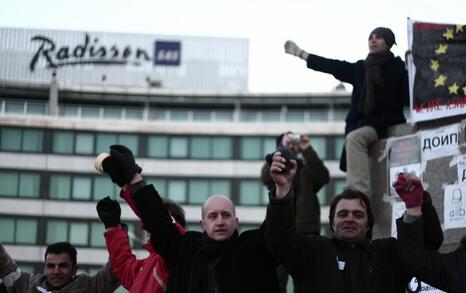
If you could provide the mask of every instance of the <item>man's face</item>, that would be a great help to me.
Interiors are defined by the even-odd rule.
[[[201,226],[202,230],[206,232],[209,237],[214,240],[221,241],[229,239],[233,235],[234,231],[238,228],[239,224],[238,218],[235,215],[234,207],[232,203],[229,199],[222,196],[213,196],[208,199],[204,205],[203,210],[203,218],[201,222]]]
[[[293,144],[289,135],[288,134],[284,134],[286,135],[283,135],[282,142],[281,141],[282,146],[287,148],[294,152],[295,154],[299,153],[299,144]]]
[[[334,219],[332,227],[335,235],[335,238],[339,240],[343,240],[351,242],[357,242],[362,241],[365,239],[368,229],[369,231],[367,214],[366,207],[362,206],[360,199],[341,199],[336,206]]]
[[[369,52],[374,54],[381,53],[388,50],[388,47],[385,41],[382,37],[377,34],[371,34],[368,40]]]
[[[47,283],[51,287],[47,289],[58,289],[66,285],[73,280],[73,278],[76,273],[77,269],[77,265],[73,265],[70,257],[68,253],[54,254],[49,253],[46,257],[45,269],[44,267]]]

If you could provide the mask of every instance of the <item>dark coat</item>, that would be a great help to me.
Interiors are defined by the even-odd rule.
[[[398,124],[404,123],[406,120],[403,113],[403,106],[408,104],[409,100],[408,81],[408,76],[404,63],[399,56],[381,65],[381,72],[384,83],[384,88],[378,87],[375,90],[374,111],[369,115],[365,115],[360,106],[362,97],[365,95],[366,81],[366,66],[364,60],[360,60],[355,63],[324,58],[316,55],[310,54],[307,60],[307,64],[308,68],[318,71],[331,74],[337,79],[343,82],[350,83],[353,87],[350,109],[346,117],[345,137],[351,131],[364,126],[372,126],[377,132],[379,140],[387,136],[387,127]],[[340,163],[340,168],[346,172],[346,155],[343,151]]]
[[[155,249],[166,261],[170,271],[170,278],[167,292],[186,293],[210,293],[206,290],[214,282],[218,287],[218,293],[233,292],[264,292],[279,293],[279,288],[276,273],[276,263],[269,252],[265,243],[263,228],[244,232],[229,243],[231,249],[220,255],[216,254],[205,246],[206,234],[192,231],[182,235],[175,228],[168,213],[165,209],[158,193],[152,185],[146,185],[134,192],[133,199],[140,213],[144,226],[151,234],[151,240]]]
[[[397,223],[398,234],[400,254],[402,262],[413,271],[418,279],[435,287],[446,292],[457,293],[462,293],[466,292],[466,247],[460,247],[454,251],[444,254],[436,251],[424,249],[423,230],[424,220],[420,219],[413,223],[405,223],[399,219]]]
[[[277,200],[271,192],[266,222],[266,240],[270,250],[278,261],[287,269],[297,283],[308,288],[309,292],[342,293],[350,292],[365,293],[404,293],[407,285],[413,275],[402,266],[398,252],[395,238],[380,239],[361,243],[350,243],[330,238],[318,236],[304,236],[297,231],[293,221],[292,194]],[[443,238],[439,222],[437,219],[438,228],[429,230],[441,234],[436,237],[427,237],[436,241]],[[344,270],[339,270],[338,261],[344,261]],[[431,244],[438,247],[439,243]],[[426,212],[426,216],[432,214]]]
[[[311,234],[320,235],[320,205],[316,194],[321,188],[329,182],[329,172],[328,170],[313,148],[310,146],[302,152],[305,161],[299,160],[298,163],[298,172],[296,176],[297,182],[294,182],[295,192],[296,225],[299,231],[306,234]],[[264,185],[270,190],[274,189],[274,183],[270,174],[270,166],[266,163],[262,166],[261,179]]]

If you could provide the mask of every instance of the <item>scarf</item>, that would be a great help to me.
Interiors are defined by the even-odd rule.
[[[200,241],[201,248],[196,253],[193,259],[193,263],[190,275],[188,288],[190,292],[202,292],[208,293],[215,292],[219,288],[218,277],[216,274],[216,266],[224,255],[230,251],[234,250],[237,246],[239,239],[239,235],[237,229],[229,239],[222,241],[217,241],[212,239],[204,232]]]
[[[362,98],[360,107],[363,111],[364,114],[368,115],[372,113],[374,109],[375,105],[375,88],[384,88],[384,83],[383,78],[381,72],[381,65],[395,58],[391,51],[386,51],[381,53],[376,54],[370,53],[367,57],[365,61],[366,69],[366,86],[365,93]]]

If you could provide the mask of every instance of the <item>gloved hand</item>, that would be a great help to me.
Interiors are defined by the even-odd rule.
[[[142,170],[142,168],[136,164],[132,151],[123,145],[110,145],[110,155],[114,160],[114,164],[118,166],[121,171],[120,176],[121,174],[122,178],[125,182],[122,186],[127,183],[131,181],[136,173],[140,173]],[[104,172],[106,170],[104,164],[103,165]]]
[[[118,163],[114,157],[109,156],[103,160],[102,164],[102,168],[105,173],[109,175],[112,181],[112,182],[116,183],[119,187],[122,187],[129,182],[126,179],[125,172],[123,172],[120,168],[118,164]]]
[[[120,205],[117,201],[112,199],[108,196],[98,201],[96,208],[99,218],[103,222],[106,229],[118,226],[120,224],[121,210]]]
[[[290,40],[289,40],[287,41],[286,41],[284,46],[285,50],[285,53],[293,55],[299,57],[303,50],[298,47],[296,43]]]
[[[394,188],[402,200],[405,202],[406,208],[413,208],[422,206],[424,190],[420,179],[413,175],[406,173],[399,173],[397,180],[393,184]]]

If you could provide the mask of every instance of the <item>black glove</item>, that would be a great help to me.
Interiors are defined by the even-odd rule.
[[[265,159],[269,166],[271,166],[273,160],[273,156],[275,152],[280,152],[282,157],[286,160],[285,164],[285,168],[284,171],[286,172],[290,170],[291,168],[291,164],[290,160],[297,160],[296,156],[292,151],[287,148],[283,147],[281,147],[272,153],[266,155]]]
[[[112,199],[108,196],[98,201],[96,208],[98,215],[100,219],[104,224],[106,229],[118,226],[120,224],[121,210],[120,205],[117,201]]]
[[[140,173],[143,169],[137,165],[134,158],[132,151],[126,147],[122,145],[110,145],[110,156],[114,159],[114,163],[117,165],[121,172],[119,175],[123,177],[118,179],[125,179],[125,184],[131,181],[136,173]],[[104,169],[105,172],[105,166]]]
[[[117,184],[119,187],[123,187],[128,182],[126,179],[125,172],[123,172],[120,168],[117,161],[113,157],[109,156],[102,161],[102,168],[106,174],[108,174],[113,182]]]

